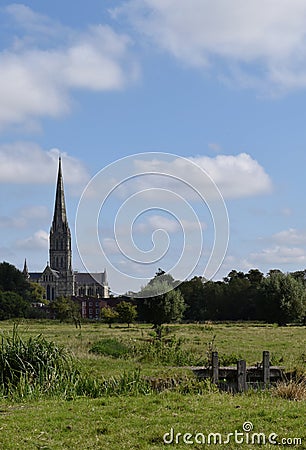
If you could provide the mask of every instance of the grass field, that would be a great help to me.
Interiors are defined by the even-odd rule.
[[[214,448],[243,449],[276,448],[272,443],[264,445],[245,443],[247,432],[243,436],[244,442],[236,444],[232,435],[229,444],[213,444],[213,435],[211,445],[195,442],[196,433],[202,433],[206,440],[209,433],[221,433],[223,440],[228,433],[241,432],[243,424],[248,421],[253,424],[253,432],[278,435],[277,440],[301,438],[302,444],[288,440],[291,448],[306,448],[305,422],[306,401],[291,401],[275,396],[272,391],[250,392],[244,395],[235,395],[217,392],[208,384],[201,392],[191,392],[183,393],[176,390],[166,390],[160,393],[150,392],[146,395],[138,393],[131,395],[105,395],[99,398],[76,397],[64,400],[60,398],[38,399],[28,398],[21,401],[14,401],[3,398],[0,402],[0,449],[130,449],[193,448],[197,449],[210,447]],[[288,370],[298,369],[299,373],[305,373],[306,345],[305,327],[279,327],[256,324],[184,324],[170,326],[167,338],[181,338],[181,349],[201,365],[212,347],[225,357],[229,355],[241,357],[251,364],[261,361],[262,350],[270,350],[273,363],[282,365]],[[157,359],[141,361],[136,357],[117,358],[95,354],[88,351],[101,339],[114,338],[128,346],[146,343],[152,339],[152,329],[146,325],[137,325],[127,328],[122,325],[111,328],[99,323],[83,324],[81,331],[71,324],[42,321],[21,321],[18,327],[19,333],[25,338],[42,333],[47,339],[67,347],[78,360],[82,373],[101,380],[140,370],[143,376],[165,377],[182,376],[192,378],[192,372],[186,367],[160,363]],[[1,333],[12,333],[13,322],[0,323]],[[173,443],[165,444],[163,440],[164,433],[169,433],[173,428]],[[182,437],[176,433],[189,433],[193,436],[184,438],[194,443],[184,443]],[[166,438],[171,441],[171,433]]]

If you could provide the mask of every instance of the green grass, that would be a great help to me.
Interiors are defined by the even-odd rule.
[[[243,323],[241,324],[205,324],[175,325],[169,326],[170,333],[167,337],[175,336],[183,341],[182,349],[187,351],[200,364],[206,361],[209,344],[214,339],[214,349],[218,351],[221,358],[238,355],[251,364],[261,361],[263,349],[271,352],[272,361],[283,366],[289,371],[297,367],[305,370],[306,352],[305,327],[278,327],[271,325],[249,324]],[[89,352],[90,348],[99,341],[103,339],[115,339],[128,345],[141,344],[151,339],[154,334],[152,328],[147,325],[136,325],[132,327],[116,326],[112,328],[100,323],[83,324],[81,331],[70,324],[47,321],[21,321],[18,328],[23,337],[35,336],[41,333],[45,338],[66,347],[81,361],[84,368],[98,377],[113,375],[118,375],[124,371],[132,371],[140,367],[137,359],[121,359],[119,365],[116,359],[105,356],[100,356]],[[151,375],[152,371],[157,373],[164,368],[164,363],[159,364],[155,361],[151,362],[142,362],[141,366],[146,375]],[[0,331],[12,331],[13,321],[0,322]]]
[[[75,391],[64,400],[60,397],[47,399],[30,397],[15,401],[3,397],[0,401],[0,449],[104,449],[108,450],[127,449],[189,448],[186,443],[163,445],[163,435],[173,427],[176,433],[217,432],[224,434],[240,430],[244,421],[252,421],[255,432],[276,433],[281,437],[300,437],[304,439],[303,446],[292,448],[305,448],[305,425],[306,401],[292,401],[278,396],[272,391],[233,395],[218,392],[203,383],[201,390],[193,380],[190,370],[177,364],[167,365],[166,357],[173,358],[172,343],[180,340],[180,351],[201,362],[207,358],[207,351],[218,350],[221,357],[233,359],[238,355],[246,359],[249,365],[261,360],[263,350],[270,350],[274,361],[279,361],[287,370],[298,368],[300,373],[305,373],[305,327],[279,327],[256,324],[197,324],[169,326],[169,333],[166,337],[170,351],[162,349],[162,356],[150,353],[143,359],[138,352],[132,355],[113,355],[107,351],[102,355],[88,351],[99,342],[119,342],[128,348],[135,346],[142,349],[150,347],[154,333],[149,325],[136,325],[130,328],[120,326],[111,328],[99,323],[85,324],[80,331],[71,324],[43,321],[21,321],[17,327],[24,343],[40,334],[47,342],[52,341],[55,346],[67,348],[78,362],[82,378],[78,385],[78,396]],[[184,383],[174,390],[167,389],[157,394],[141,377],[167,379],[180,378]],[[212,445],[211,448],[247,449],[272,448],[272,446],[238,446],[234,443],[230,445]],[[0,332],[12,333],[13,321],[0,322]],[[88,398],[89,393],[99,394],[100,398]],[[208,448],[200,444],[188,446],[192,448]]]
[[[111,356],[117,358],[125,356],[129,353],[129,348],[121,342],[114,338],[107,338],[98,341],[91,347],[89,351],[92,353],[99,355],[107,356]]]
[[[200,396],[192,395],[183,396],[172,392],[165,392],[158,395],[113,397],[90,400],[82,398],[69,402],[65,401],[32,402],[24,404],[2,404],[0,412],[0,447],[7,450],[26,449],[104,449],[108,450],[137,449],[150,450],[166,448],[208,448],[201,445],[163,445],[163,435],[173,427],[175,433],[192,433],[201,432],[206,435],[211,432],[219,432],[225,435],[236,430],[242,431],[243,422],[250,421],[254,424],[254,432],[262,432],[268,435],[273,432],[280,437],[300,437],[305,441],[305,403],[291,402],[272,397],[268,394],[255,394],[232,396],[228,394],[208,393]],[[275,446],[241,445],[213,445],[212,448],[246,449],[275,448]]]

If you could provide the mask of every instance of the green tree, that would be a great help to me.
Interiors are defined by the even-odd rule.
[[[78,318],[80,314],[79,312],[79,308],[78,304],[71,299],[66,297],[60,296],[55,299],[55,300],[51,302],[49,306],[52,313],[54,314],[55,318],[59,319],[60,321],[61,322],[68,319],[73,319],[74,321],[77,316]]]
[[[42,286],[37,283],[33,282],[30,282],[29,285],[29,292],[28,290],[29,295],[28,297],[31,302],[36,303],[46,303],[45,296],[45,290]]]
[[[205,278],[196,276],[191,279],[191,280],[180,283],[179,289],[183,296],[186,304],[186,310],[184,316],[184,318],[188,320],[201,321],[208,319],[207,308],[207,299],[204,294],[205,288]]]
[[[268,276],[264,280],[261,285],[261,310],[263,315],[263,319],[269,322],[276,322],[281,326],[293,321],[300,321],[304,317],[306,309],[306,293],[304,285],[302,281],[294,278],[292,275],[283,273],[279,271],[270,271]]]
[[[152,324],[157,328],[166,323],[176,322],[182,319],[186,307],[184,299],[181,293],[178,289],[174,290],[175,283],[172,277],[165,279],[163,274],[158,274],[137,294],[138,300],[137,308],[141,319]]]
[[[30,286],[29,282],[25,278],[21,271],[18,270],[15,266],[10,264],[6,262],[2,262],[0,265],[0,290],[4,292],[8,291],[16,293],[20,295],[25,299],[28,293]]]
[[[22,317],[26,316],[29,309],[29,303],[20,295],[14,292],[9,291],[3,292],[0,291],[0,320],[4,320],[12,318]]]
[[[122,301],[117,305],[116,310],[117,314],[118,312],[118,317],[119,321],[123,323],[127,323],[128,327],[129,327],[132,322],[136,319],[137,315],[137,313],[136,306],[126,301]]]
[[[108,306],[101,309],[101,320],[109,325],[109,328],[111,328],[112,324],[118,321],[119,315],[117,311],[115,309]]]

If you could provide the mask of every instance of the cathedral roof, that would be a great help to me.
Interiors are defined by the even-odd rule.
[[[91,284],[96,283],[105,284],[107,280],[106,279],[106,272],[96,273],[91,274],[89,273],[76,272],[75,275],[75,279],[78,284]]]
[[[30,272],[29,275],[30,277],[30,281],[38,281],[41,276],[42,276],[42,272]]]

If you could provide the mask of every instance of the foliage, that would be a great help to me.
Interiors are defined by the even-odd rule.
[[[101,340],[100,340],[93,345],[90,350],[90,352],[106,356],[111,356],[117,358],[124,356],[129,352],[129,348],[121,342],[114,338],[106,338]]]
[[[74,319],[80,315],[79,308],[78,304],[71,299],[66,297],[60,296],[62,297],[57,297],[55,300],[50,303],[49,308],[50,306],[50,311],[54,314],[55,318],[59,319],[61,322],[68,319]]]
[[[46,303],[45,296],[45,289],[40,285],[38,283],[30,282],[29,285],[29,300],[34,303]]]
[[[134,354],[140,362],[146,362],[157,363],[167,365],[185,366],[199,363],[199,358],[187,351],[183,346],[184,342],[181,338],[172,337],[165,339],[153,339],[134,346]]]
[[[20,271],[14,266],[6,262],[2,262],[0,265],[0,291],[4,292],[8,291],[16,293],[23,297],[24,297],[29,289],[30,285],[23,275],[21,271]]]
[[[12,395],[17,394],[23,397],[37,391],[44,393],[48,393],[60,390],[65,390],[68,382],[70,382],[72,375],[76,373],[72,359],[68,352],[62,347],[58,346],[53,342],[49,342],[41,335],[23,340],[18,333],[17,327],[15,325],[11,335],[2,335],[0,345],[0,388],[2,395]]]
[[[192,280],[181,283],[180,289],[184,297],[187,307],[184,318],[188,320],[198,321],[211,320],[262,320],[268,322],[275,322],[282,325],[292,322],[298,322],[302,323],[306,313],[305,271],[296,272],[292,274],[284,274],[278,270],[270,270],[266,277],[257,269],[252,269],[247,273],[233,270],[221,281],[206,281],[196,276]]]
[[[129,328],[130,324],[134,322],[137,316],[136,306],[126,301],[121,301],[116,307],[116,311],[118,314],[118,318],[120,322],[129,324],[128,325]]]
[[[165,274],[160,270],[152,280],[139,292],[137,308],[140,319],[153,324],[155,326],[159,326],[165,323],[177,322],[182,319],[186,307],[184,299],[180,291],[174,289],[176,283],[170,275]]]
[[[267,321],[277,322],[280,325],[284,325],[295,320],[301,320],[305,314],[306,308],[306,292],[303,283],[289,274],[275,272],[269,274],[262,283],[261,290],[261,310]]]
[[[7,291],[2,293],[0,290],[0,320],[4,320],[6,319],[22,317],[26,316],[27,312],[29,309],[29,303],[20,295],[14,292]]]
[[[103,322],[108,324],[111,329],[111,325],[117,321],[118,321],[119,317],[119,315],[115,309],[110,307],[103,307],[101,311],[101,318]]]

